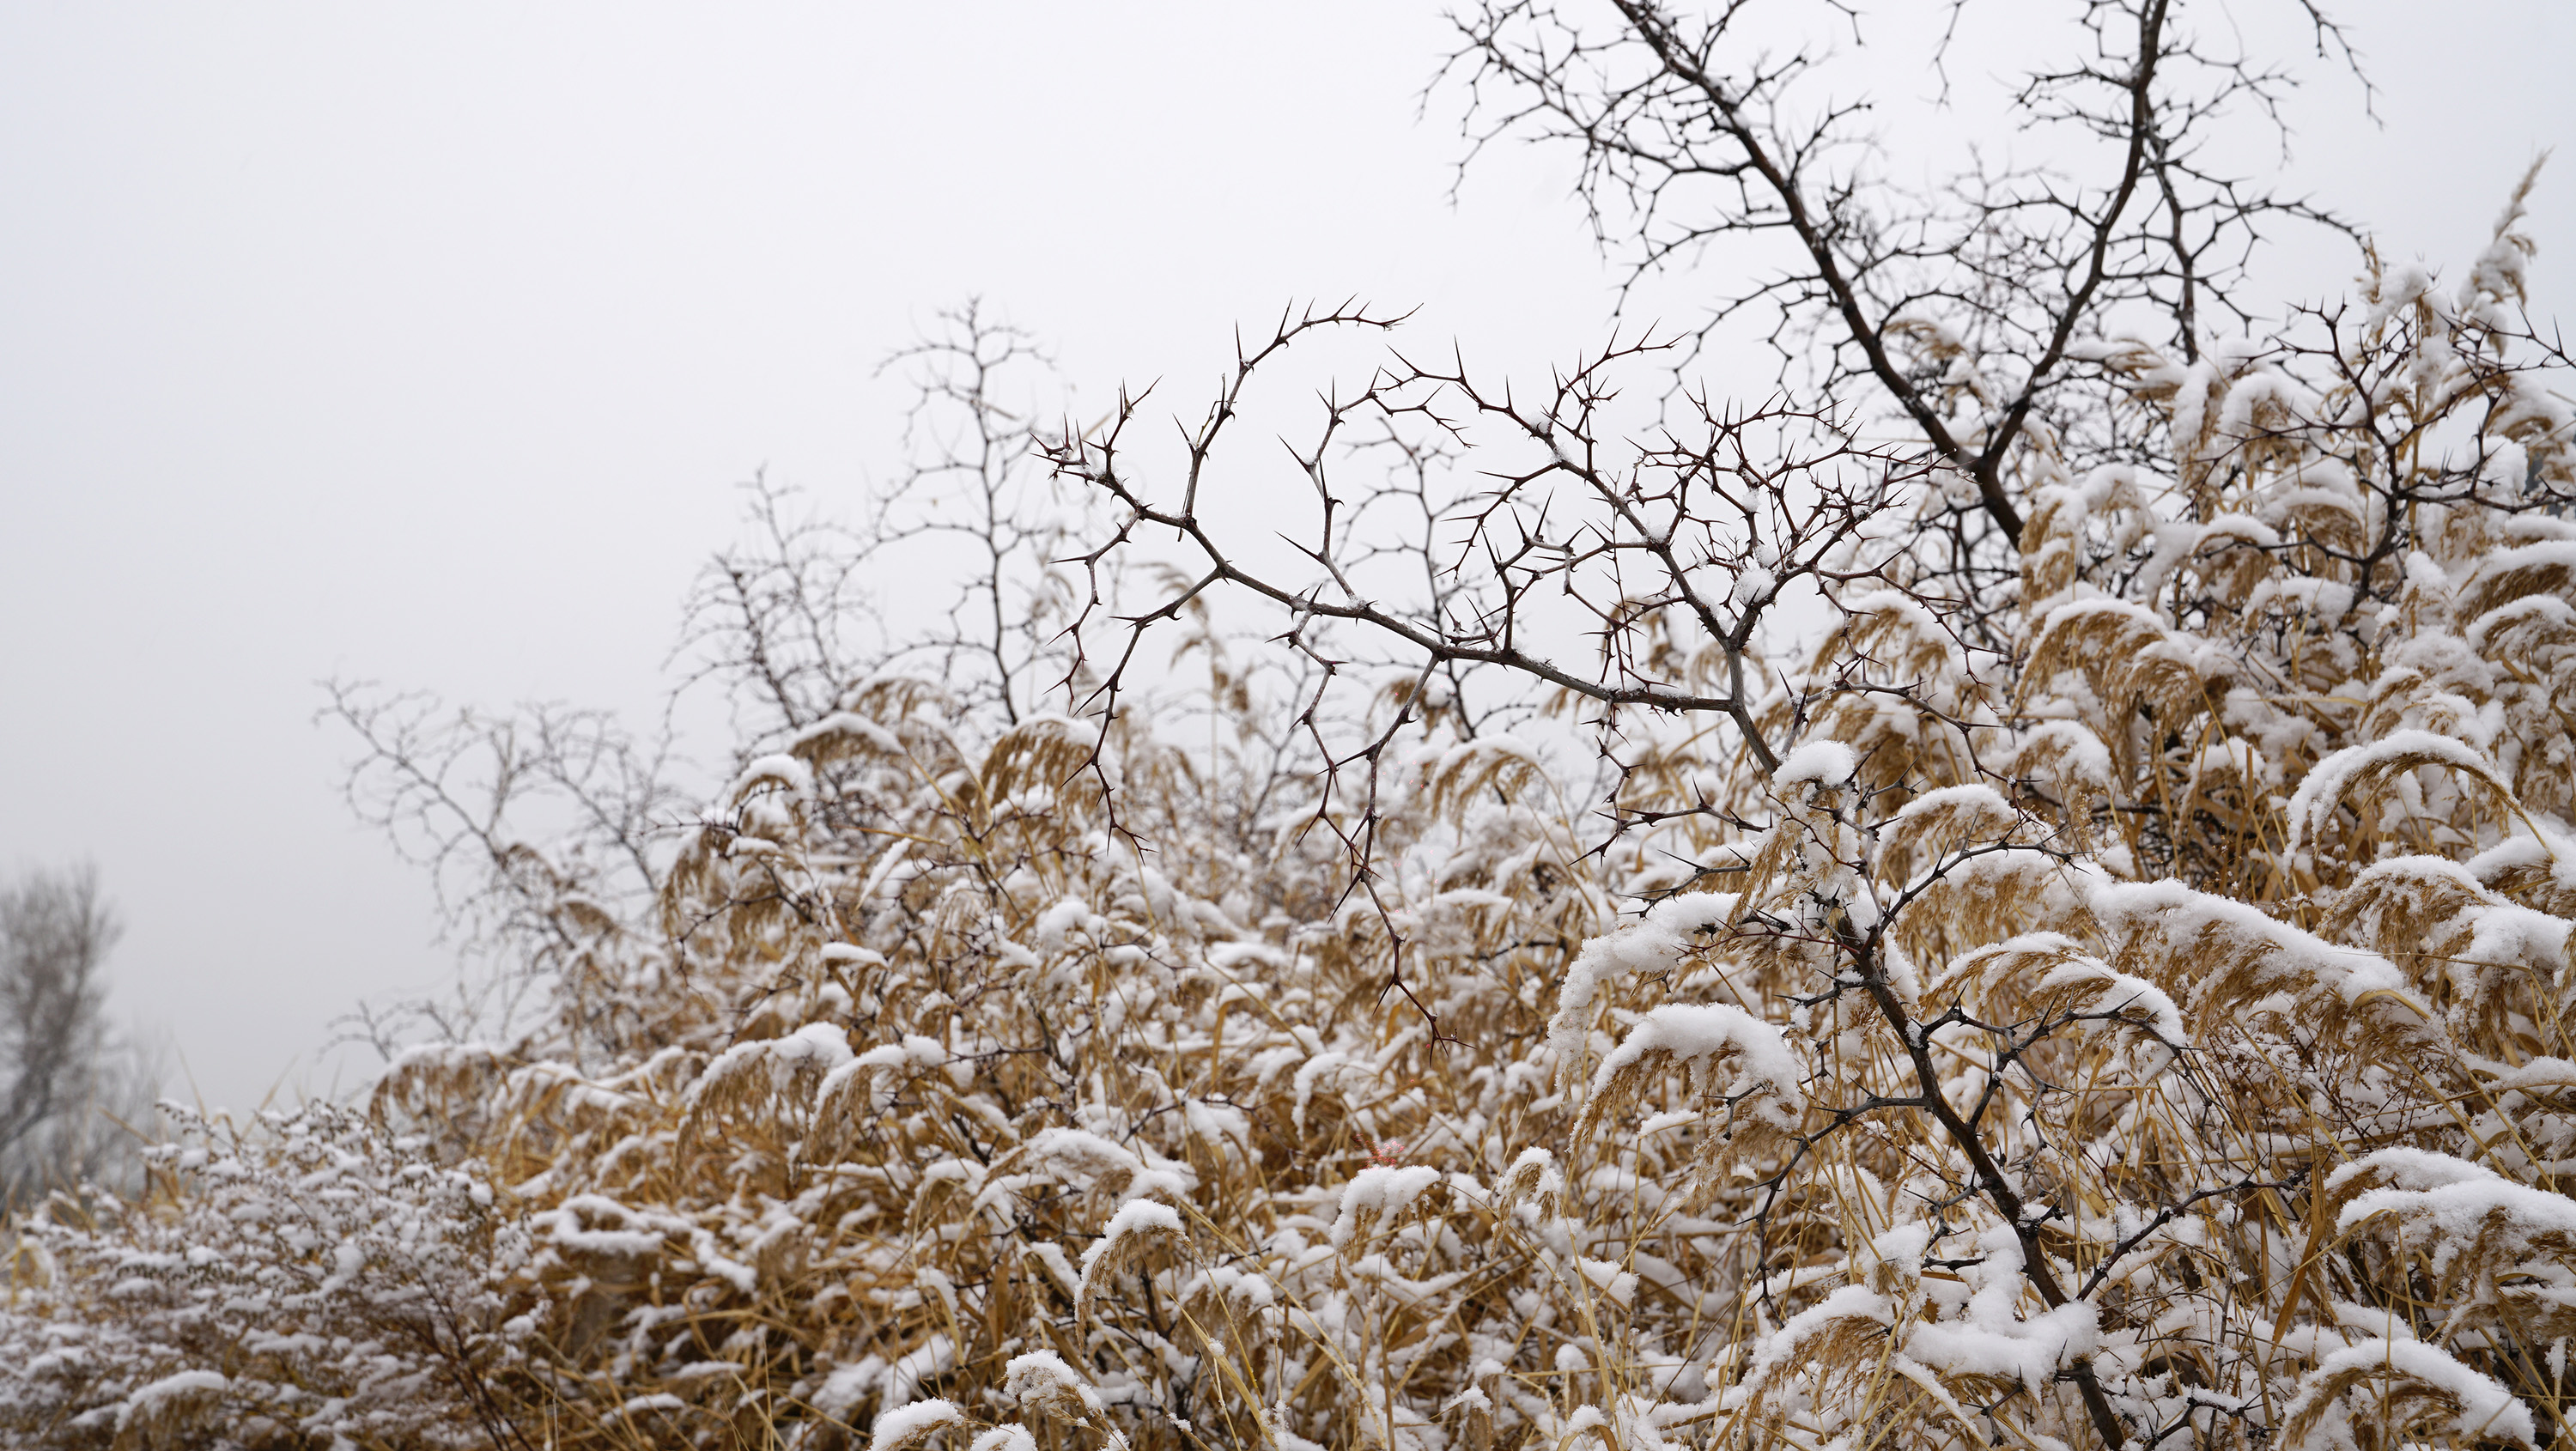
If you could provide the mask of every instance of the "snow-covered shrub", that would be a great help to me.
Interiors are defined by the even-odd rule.
[[[248,1131],[163,1105],[180,1130],[176,1142],[149,1150],[155,1191],[101,1220],[66,1199],[17,1229],[8,1313],[0,1314],[0,1410],[20,1445],[169,1446],[212,1444],[483,1446],[503,1444],[526,1399],[525,1354],[548,1310],[527,1285],[530,1250],[524,1215],[501,1204],[477,1164],[434,1161],[420,1139],[396,1136],[355,1111],[320,1105],[266,1118]]]

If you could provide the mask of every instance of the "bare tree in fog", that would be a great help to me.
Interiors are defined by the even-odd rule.
[[[0,1205],[13,1205],[44,1190],[117,1177],[132,1164],[136,1136],[126,1126],[150,1105],[154,1087],[140,1059],[108,1030],[102,962],[123,930],[113,908],[100,896],[94,868],[84,865],[57,872],[33,871],[0,888]]]

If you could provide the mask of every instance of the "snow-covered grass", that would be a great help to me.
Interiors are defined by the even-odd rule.
[[[2369,444],[2482,410],[2531,478],[2576,488],[2563,408],[2473,383],[2465,309],[2418,288],[2377,311],[2353,381],[2299,384],[2249,349],[2175,361],[2132,339],[2088,352],[2134,377],[2173,467],[2042,478],[2021,547],[2026,607],[1983,614],[1888,562],[1811,660],[1771,671],[1759,719],[1791,746],[1767,774],[1722,729],[1625,719],[1624,832],[1605,843],[1561,756],[1440,719],[1389,748],[1373,817],[1283,760],[1275,701],[1214,687],[1185,747],[1145,720],[998,719],[917,678],[857,678],[815,712],[752,722],[736,779],[646,865],[651,900],[616,906],[583,855],[487,835],[550,1008],[525,1033],[403,1054],[365,1104],[185,1128],[140,1201],[92,1212],[67,1199],[16,1228],[0,1338],[0,1434],[24,1446],[947,1447],[947,1451],[1727,1447],[2532,1444],[2559,1441],[2576,1302],[2576,1044],[2566,947],[2576,904],[2576,528],[2540,512],[2390,499],[2454,464]],[[2365,571],[2351,537],[2404,543]]]

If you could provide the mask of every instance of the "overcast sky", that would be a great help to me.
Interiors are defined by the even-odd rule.
[[[1197,383],[1228,355],[1231,328],[1313,295],[1423,306],[1414,331],[1530,367],[1602,337],[1613,283],[1567,197],[1566,158],[1511,151],[1478,168],[1453,206],[1454,106],[1415,107],[1444,43],[1435,3],[830,5],[17,3],[0,10],[0,869],[94,859],[131,925],[113,965],[118,1013],[174,1045],[210,1104],[350,1086],[357,1068],[314,1053],[352,1002],[434,984],[446,970],[425,886],[336,799],[349,742],[312,723],[324,676],[365,676],[499,707],[531,698],[657,711],[681,596],[702,558],[733,535],[737,483],[754,472],[842,500],[894,465],[897,396],[871,369],[936,309],[977,293],[1051,341],[1084,394],[1104,400],[1119,379]],[[2394,253],[2463,267],[2529,156],[2576,137],[2564,0],[2344,6],[2381,91],[2373,126],[2349,83],[2314,85],[2300,103],[2295,182],[2374,228]],[[2536,200],[2542,306],[2568,317],[2576,286],[2576,156]],[[2275,270],[2312,296],[2350,275],[2341,253],[2290,251]],[[1891,94],[1923,90],[1921,56],[1864,53],[1865,79]],[[2040,27],[2072,7],[2012,1],[1995,8]]]

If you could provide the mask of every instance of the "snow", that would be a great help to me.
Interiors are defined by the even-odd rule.
[[[1615,1262],[1577,1256],[1575,1264],[1584,1281],[1593,1289],[1623,1308],[1632,1305],[1640,1277],[1636,1273],[1624,1270]]]
[[[1520,762],[1536,770],[1543,769],[1543,763],[1537,752],[1528,744],[1508,734],[1480,735],[1446,749],[1430,772],[1434,778],[1451,776],[1463,769],[1473,769],[1486,759],[1499,758]]]
[[[765,1070],[775,1092],[786,1092],[801,1071],[820,1071],[828,1088],[833,1071],[851,1064],[854,1056],[848,1045],[846,1029],[831,1023],[810,1023],[783,1037],[736,1044],[709,1062],[688,1092],[692,1104],[725,1090],[727,1086]]]
[[[157,1379],[133,1391],[119,1407],[116,1416],[117,1427],[122,1431],[138,1418],[149,1420],[171,1404],[202,1394],[220,1394],[230,1387],[230,1380],[223,1374],[210,1370],[194,1370],[180,1372]]]
[[[2497,634],[2525,624],[2552,626],[2562,629],[2576,628],[2576,607],[2557,595],[2544,593],[2523,596],[2477,616],[2463,633],[2463,638],[2473,651],[2485,655],[2499,642],[2494,639]]]
[[[782,1070],[790,1070],[801,1065],[811,1065],[829,1071],[853,1060],[846,1029],[837,1024],[818,1022],[804,1025],[785,1037],[771,1041],[770,1047]]]
[[[2108,969],[2097,962],[2072,962],[2059,965],[2042,975],[2037,987],[2043,991],[2090,981],[2105,981],[2113,986],[2109,996],[2118,1008],[2137,1008],[2144,1013],[2145,1025],[2162,1042],[2175,1049],[2187,1044],[2188,1038],[2177,1007],[2165,992],[2146,980]]]
[[[1155,1201],[1139,1199],[1125,1204],[1113,1216],[1104,1228],[1102,1241],[1093,1246],[1086,1259],[1099,1252],[1101,1246],[1132,1233],[1149,1230],[1166,1230],[1176,1233],[1182,1232],[1183,1224],[1178,1212],[1170,1206]]]
[[[1685,939],[1694,934],[1716,931],[1724,927],[1731,916],[1737,897],[1732,893],[1693,892],[1679,894],[1662,899],[1644,914],[1645,921]]]
[[[1835,1321],[1857,1319],[1892,1326],[1894,1322],[1894,1305],[1887,1297],[1860,1285],[1842,1287],[1815,1305],[1789,1319],[1755,1350],[1747,1383],[1758,1383],[1790,1360],[1806,1342]]]
[[[2237,737],[2227,736],[2211,742],[2203,747],[2194,760],[2191,769],[2193,785],[2198,788],[2211,775],[2233,775],[2244,782],[2258,784],[2277,782],[2280,773],[2253,744]]]
[[[544,1234],[548,1242],[583,1253],[626,1258],[644,1258],[660,1253],[668,1230],[686,1228],[680,1222],[648,1216],[598,1194],[579,1194],[568,1197],[554,1208],[531,1216],[530,1225]],[[592,1227],[583,1221],[606,1221],[611,1227]]]
[[[1736,898],[1731,894],[1693,893],[1666,900],[1639,920],[1587,941],[1568,972],[1559,993],[1559,1007],[1549,1029],[1548,1044],[1555,1054],[1559,1082],[1570,1081],[1576,1072],[1603,985],[1627,976],[1662,972],[1672,967],[1690,947],[1689,935],[1721,925],[1729,916]]]
[[[2156,941],[2178,968],[2187,966],[2189,959],[2215,953],[2239,954],[2251,959],[2250,976],[2256,983],[2302,996],[2321,989],[2335,994],[2344,1005],[2358,1007],[2367,999],[2382,998],[2401,1003],[2417,1029],[2436,1021],[2436,1015],[2391,962],[2375,953],[2336,945],[2273,918],[2251,904],[2197,891],[2178,882],[2126,883],[2097,878],[2088,894],[2088,905],[2106,927],[2126,937],[2132,948]]]
[[[1334,1246],[1347,1248],[1355,1233],[1365,1233],[1372,1222],[1399,1216],[1425,1192],[1445,1178],[1440,1170],[1428,1165],[1375,1166],[1360,1171],[1342,1191],[1339,1214],[1329,1233]]]
[[[629,1419],[651,1411],[678,1411],[686,1408],[687,1403],[677,1396],[669,1393],[652,1393],[629,1398],[610,1411],[609,1420]]]
[[[875,1419],[869,1451],[890,1451],[920,1442],[941,1427],[968,1424],[964,1413],[952,1402],[945,1399],[933,1399],[886,1411]]]
[[[2516,1068],[2492,1075],[2486,1080],[2493,1090],[2565,1090],[2576,1087],[2576,1061],[2558,1057],[2540,1057],[2532,1060]]]
[[[953,1369],[955,1362],[955,1344],[948,1335],[934,1333],[921,1347],[896,1359],[883,1377],[884,1407],[888,1412],[910,1405],[918,1395],[922,1382]]]
[[[2419,262],[2390,266],[2379,277],[2363,321],[2363,331],[2375,331],[2383,326],[2400,311],[2410,307],[2433,291],[2435,280],[2430,270]]]
[[[2521,1241],[2541,1235],[2576,1241],[2576,1199],[2513,1183],[2481,1168],[2456,1161],[2436,1163],[2448,1156],[2420,1153],[2418,1162],[2406,1164],[2390,1175],[2397,1182],[2361,1193],[2344,1206],[2336,1218],[2337,1233],[2346,1233],[2383,1214],[2403,1221],[2409,1237],[2435,1240],[2437,1258],[2446,1260],[2451,1249],[2440,1241],[2464,1241],[2501,1232]],[[2377,1153],[2329,1177],[2329,1191],[2363,1168],[2386,1168],[2371,1162],[2382,1157]]]
[[[2318,399],[2310,390],[2273,368],[2257,368],[2238,378],[2227,388],[2216,424],[2221,433],[2231,439],[2250,439],[2273,425],[2264,416],[2269,409],[2297,418],[2314,416]]]
[[[433,1068],[454,1071],[471,1068],[487,1068],[499,1064],[506,1055],[498,1045],[479,1042],[437,1042],[412,1045],[397,1052],[386,1067],[388,1077],[408,1069]]]
[[[2023,1321],[1992,1317],[1918,1325],[1905,1337],[1905,1353],[1929,1367],[1950,1376],[1983,1376],[2018,1380],[2033,1389],[2051,1384],[2064,1367],[2091,1354],[2099,1342],[2098,1314],[2090,1303],[2078,1301]]]
[[[2287,850],[2292,855],[2324,832],[2355,780],[2365,773],[2417,757],[2424,763],[2447,765],[2488,784],[2510,800],[2514,793],[2485,756],[2463,741],[2419,729],[2403,729],[2371,742],[2338,750],[2317,763],[2302,780],[2288,807],[2289,836]]]
[[[1006,1366],[1003,1385],[1004,1393],[1023,1407],[1030,1406],[1033,1400],[1040,1402],[1069,1398],[1093,1415],[1103,1409],[1101,1398],[1088,1381],[1073,1370],[1053,1351],[1034,1351],[1015,1356]]]
[[[2457,592],[2464,607],[2478,608],[2481,614],[2506,602],[2492,597],[2510,591],[2518,598],[2532,592],[2521,586],[2531,581],[2553,577],[2563,579],[2576,572],[2576,541],[2549,540],[2495,551],[2482,557]]]
[[[1980,1232],[1977,1242],[1983,1259],[1961,1271],[1972,1292],[1958,1319],[1907,1327],[1903,1352],[1935,1370],[1956,1376],[1983,1376],[2017,1380],[2034,1390],[2051,1383],[2064,1367],[2095,1352],[2100,1340],[2097,1310],[2089,1302],[2075,1301],[2024,1320],[2019,1313],[2029,1293],[2023,1249],[2012,1228],[1997,1225]]]
[[[1080,1289],[1080,1275],[1060,1246],[1051,1242],[1042,1241],[1023,1246],[1023,1252],[1040,1263],[1055,1283],[1070,1297],[1078,1297]]]
[[[811,800],[815,795],[815,786],[812,768],[805,762],[791,755],[773,754],[757,758],[750,762],[724,793],[724,799],[738,803],[762,785],[777,785],[799,800]]]
[[[1041,1178],[1086,1191],[1106,1190],[1122,1201],[1141,1201],[1145,1196],[1159,1194],[1178,1199],[1197,1188],[1197,1174],[1187,1164],[1130,1149],[1088,1130],[1053,1126],[1036,1134],[1017,1149],[994,1162],[993,1171],[975,1201],[977,1208],[999,1203],[1022,1186]]]
[[[1744,568],[1735,581],[1729,596],[1730,603],[1740,608],[1765,602],[1775,593],[1778,587],[1777,577],[1772,571],[1759,565],[1751,565]]]
[[[1970,783],[1934,789],[1920,793],[1896,813],[1893,823],[1917,823],[1934,816],[1957,817],[1972,821],[1991,819],[2012,822],[2019,820],[2019,815],[1995,789],[1981,783]]]
[[[1566,1184],[1552,1153],[1544,1147],[1532,1146],[1522,1150],[1507,1170],[1496,1182],[1496,1195],[1506,1203],[1531,1197],[1561,1194]]]
[[[846,1418],[862,1400],[880,1387],[886,1366],[882,1358],[870,1356],[855,1364],[834,1368],[809,1398],[816,1408],[835,1418]]]
[[[1085,926],[1092,916],[1087,905],[1079,899],[1070,897],[1060,900],[1040,913],[1033,932],[1040,946],[1050,952],[1064,951],[1070,933]]]
[[[1136,1199],[1123,1204],[1106,1224],[1100,1237],[1087,1247],[1082,1257],[1079,1295],[1088,1296],[1094,1270],[1104,1261],[1115,1263],[1127,1250],[1127,1242],[1134,1237],[1166,1234],[1177,1237],[1185,1236],[1183,1222],[1175,1208],[1150,1199]]]
[[[1670,1054],[1688,1065],[1693,1090],[1705,1094],[1714,1088],[1712,1075],[1719,1059],[1733,1055],[1740,1065],[1736,1075],[1721,1092],[1729,1100],[1751,1099],[1742,1107],[1785,1131],[1794,1131],[1804,1107],[1798,1060],[1778,1028],[1730,1005],[1663,1004],[1649,1012],[1601,1063],[1592,1082],[1592,1093],[1600,1095],[1619,1071],[1658,1051]]]
[[[846,736],[862,741],[872,749],[890,756],[901,756],[903,748],[898,737],[875,722],[849,712],[836,712],[797,732],[787,743],[786,754],[800,759],[807,758],[817,744],[835,737]]]
[[[1347,1077],[1365,1080],[1373,1075],[1370,1066],[1345,1053],[1327,1052],[1310,1057],[1300,1064],[1293,1078],[1294,1100],[1292,1123],[1301,1133],[1305,1125],[1307,1113],[1318,1089],[1337,1083]]]
[[[826,1073],[817,1091],[817,1102],[830,1102],[844,1092],[847,1085],[874,1071],[897,1072],[909,1068],[917,1071],[948,1066],[952,1058],[947,1048],[937,1040],[920,1034],[906,1034],[899,1044],[882,1044],[844,1059]]]
[[[2115,1014],[2119,1022],[2146,1033],[2158,1050],[2139,1066],[2150,1076],[2162,1072],[2191,1041],[2178,1007],[2164,990],[2144,978],[2119,972],[2064,934],[2048,932],[2021,935],[1972,954],[1954,966],[1952,981],[2039,969],[2034,980],[2016,984],[2023,995],[2034,998],[2071,989],[2093,988],[2072,1009],[2094,1015],[2081,1026],[2098,1027],[2104,1014]]]
[[[1851,747],[1839,741],[1824,740],[1809,742],[1796,748],[1780,761],[1771,778],[1775,789],[1801,784],[1834,787],[1848,783],[1857,769],[1858,759]]]
[[[2034,658],[2047,651],[2056,637],[2075,628],[2084,620],[2096,617],[2112,617],[2126,622],[2132,631],[2162,638],[2166,632],[2163,622],[2152,609],[2127,601],[2108,598],[2092,598],[2072,602],[2053,611],[2046,620],[2031,648]],[[2159,551],[2158,562],[2168,553],[2178,553],[2181,546],[2177,545],[2173,550]]]
[[[2402,1147],[2377,1150],[2334,1170],[2324,1180],[2324,1188],[2331,1197],[2357,1179],[2371,1175],[2385,1177],[2394,1188],[2418,1192],[2464,1182],[2497,1178],[2491,1170],[2446,1154]]]
[[[2401,1376],[2437,1388],[2459,1403],[2462,1409],[2440,1428],[2464,1439],[2487,1442],[2516,1441],[2527,1446],[2534,1444],[2534,1426],[2527,1408],[2500,1384],[2466,1366],[2436,1346],[2416,1340],[2371,1338],[2325,1356],[2303,1381],[2302,1394],[2282,1411],[2285,1421],[2294,1421],[2312,1410],[2313,1401],[2339,1375],[2356,1371],[2381,1371],[2391,1378]]]

